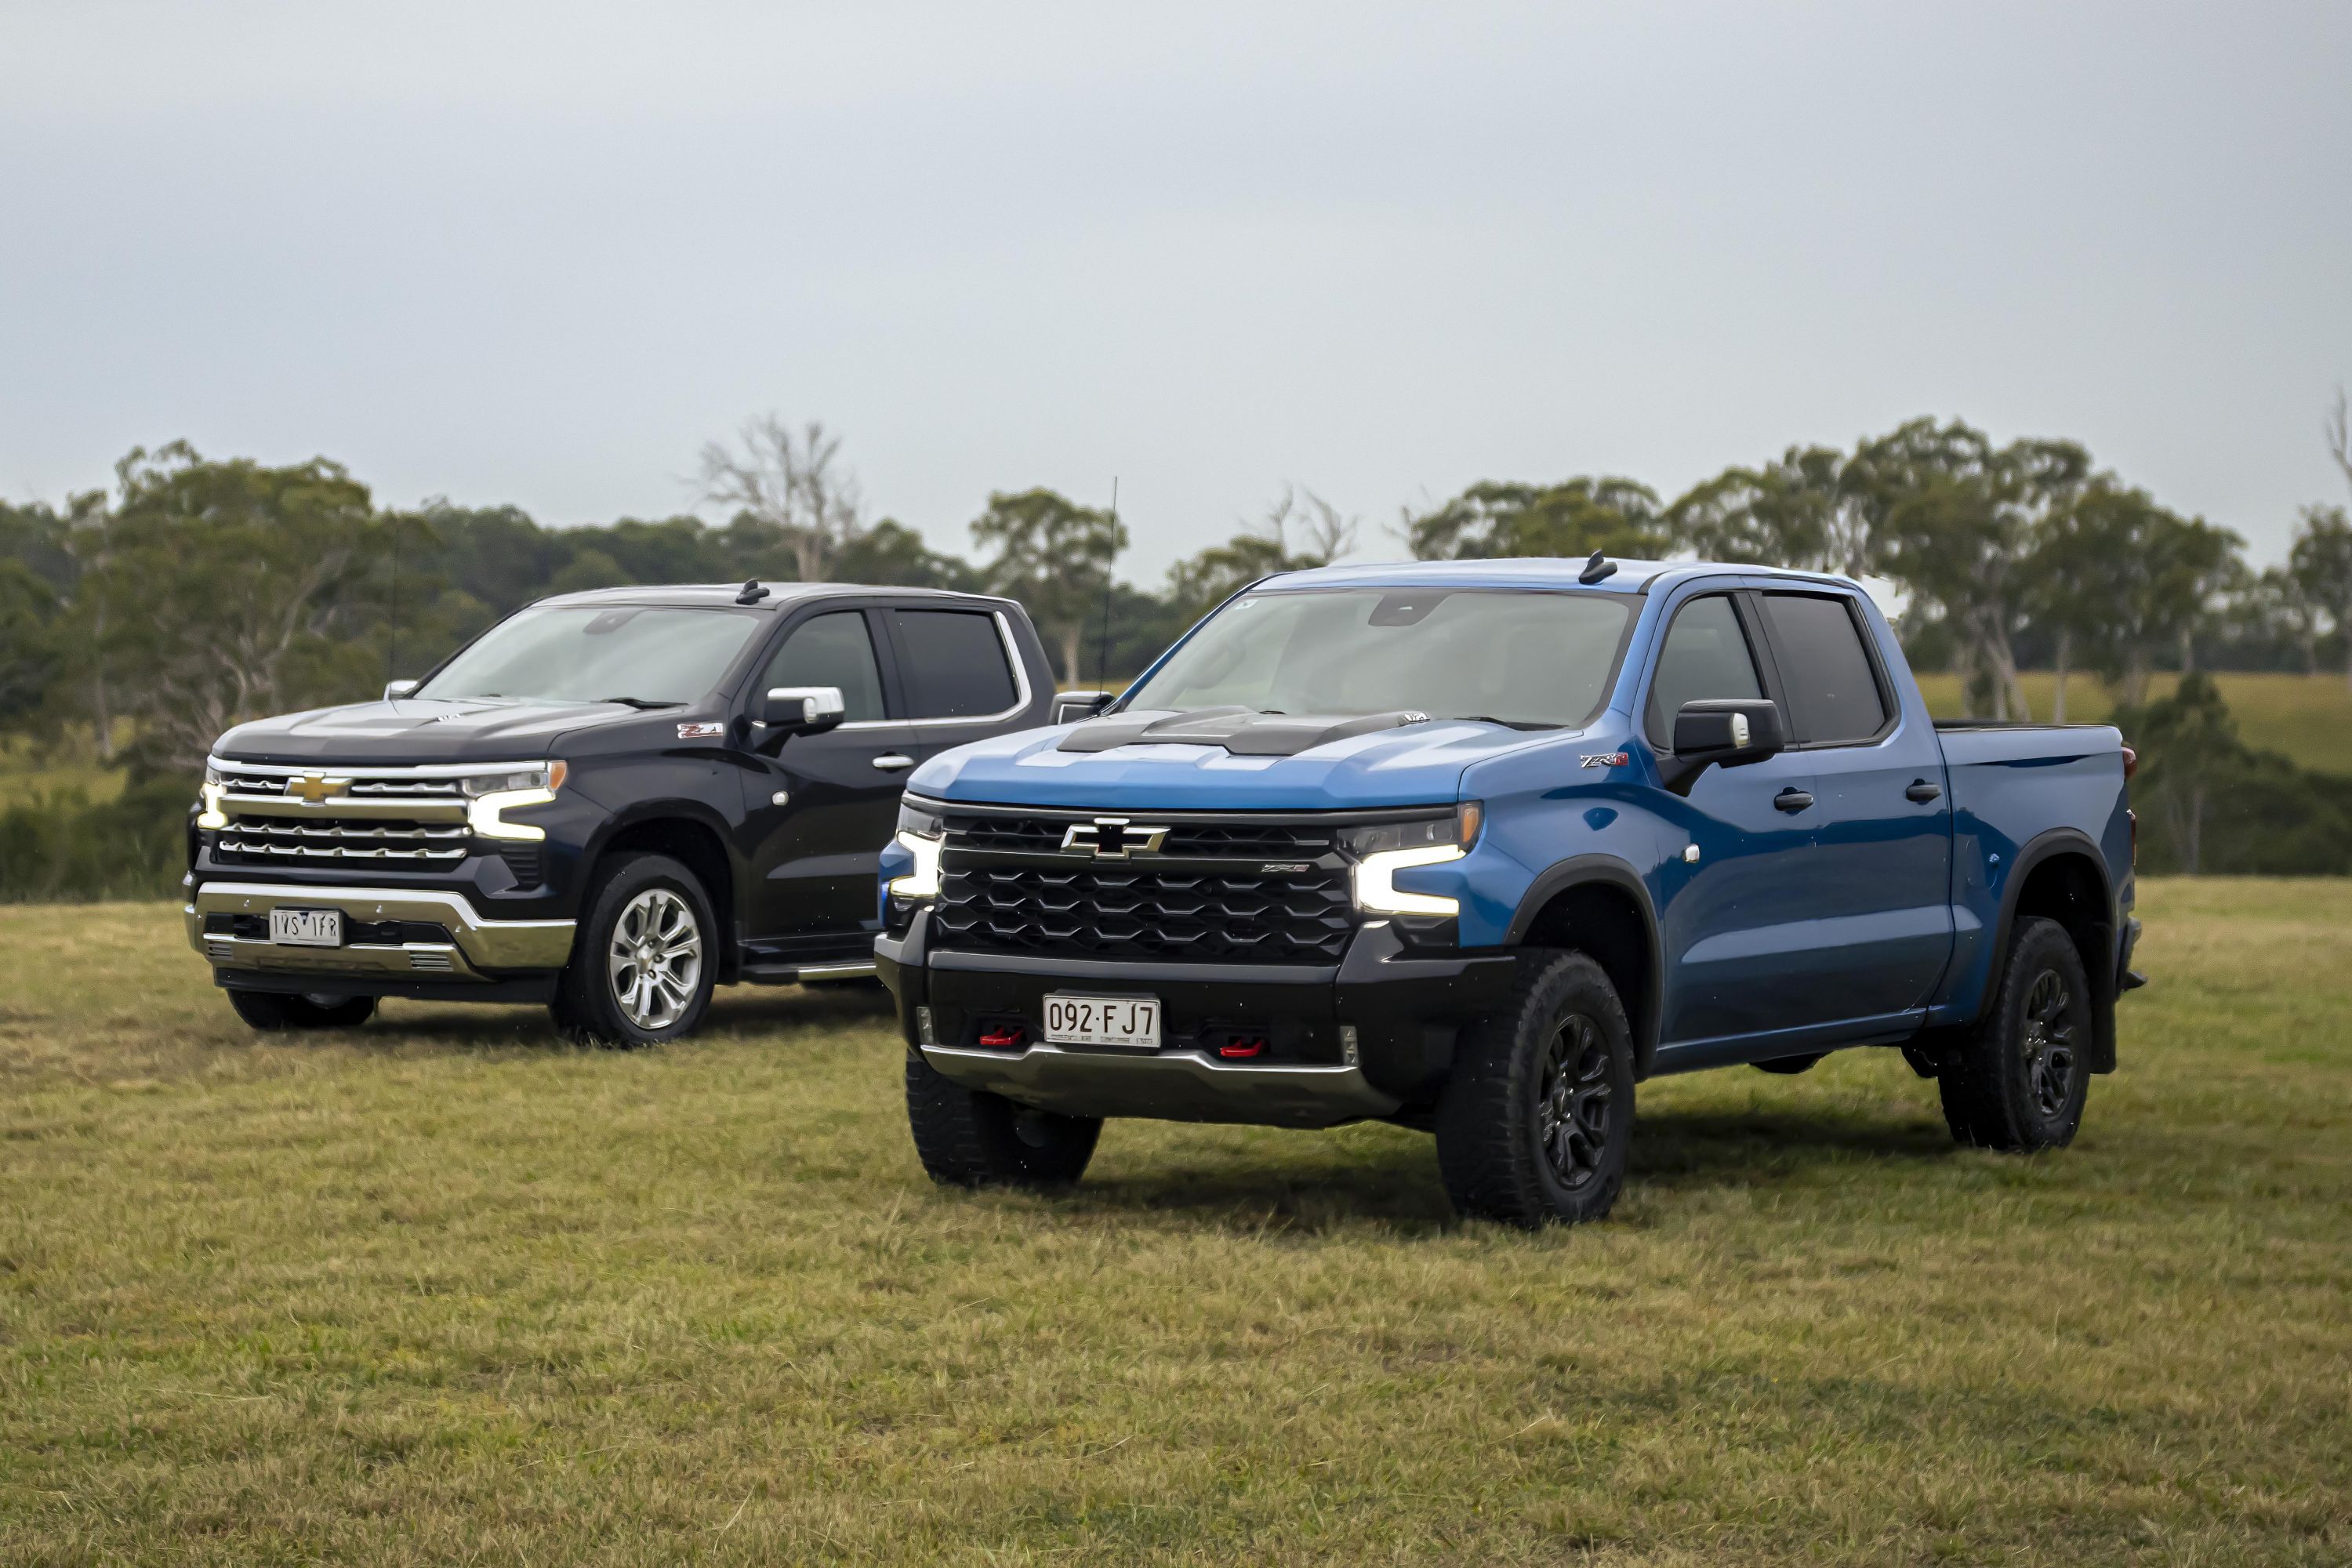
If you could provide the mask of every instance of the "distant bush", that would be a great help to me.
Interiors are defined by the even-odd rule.
[[[2240,739],[2235,721],[2211,679],[2200,671],[2184,677],[2174,695],[2113,716],[2142,759],[2132,793],[2140,827],[2140,869],[2155,874],[2341,875],[2352,872],[2352,780],[2305,771],[2277,752],[2252,750]]]
[[[38,796],[0,811],[0,901],[21,902],[172,897],[185,868],[187,814],[197,790],[191,781],[158,776],[130,785],[114,800],[93,805],[82,792],[74,789]]]

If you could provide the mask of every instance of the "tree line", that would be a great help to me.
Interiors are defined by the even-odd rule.
[[[835,432],[764,416],[700,453],[698,512],[555,529],[510,506],[383,508],[343,466],[322,458],[288,466],[203,457],[185,443],[129,453],[110,484],[53,503],[0,503],[0,741],[21,750],[76,738],[138,782],[185,780],[218,732],[247,717],[362,698],[391,676],[416,674],[501,616],[547,594],[639,583],[744,580],[857,582],[1003,592],[1029,606],[1070,684],[1133,673],[1216,602],[1259,576],[1359,554],[1455,558],[1687,555],[1893,579],[1905,595],[1899,630],[1916,668],[1958,671],[1975,713],[2063,719],[2069,676],[2105,682],[2126,715],[2144,712],[2153,670],[2352,668],[2352,519],[2341,504],[2306,506],[2284,563],[2256,569],[2235,531],[2175,510],[2097,463],[2079,442],[2034,437],[2001,442],[1959,420],[1916,419],[1848,447],[1802,445],[1754,466],[1733,466],[1670,499],[1635,479],[1603,475],[1475,483],[1450,499],[1401,510],[1381,538],[1310,489],[1293,486],[1227,539],[1179,562],[1150,590],[1115,577],[1131,534],[1114,510],[1041,488],[992,492],[969,523],[978,558],[938,549],[900,520],[871,516]],[[2017,672],[2030,667],[2059,671],[2055,713],[2032,714]],[[2213,779],[2167,853],[2196,868]],[[2158,710],[2155,725],[2213,738],[2227,712]],[[2342,395],[2325,422],[2328,448],[2352,485]],[[2190,685],[2182,694],[2210,707],[2219,694]]]

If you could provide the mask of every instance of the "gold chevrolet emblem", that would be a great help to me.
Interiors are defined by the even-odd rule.
[[[313,773],[288,778],[284,793],[300,798],[309,804],[317,805],[339,792],[347,781],[329,779],[320,773]]]

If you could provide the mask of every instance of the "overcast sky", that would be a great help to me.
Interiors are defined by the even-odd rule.
[[[129,5],[0,0],[0,495],[49,499],[101,483],[123,450],[185,436],[209,455],[341,459],[386,502],[512,503],[557,524],[684,510],[698,447],[757,410],[835,425],[872,504],[954,549],[990,490],[1045,484],[1100,503],[1118,475],[1137,579],[1231,531],[1292,480],[1368,519],[1366,553],[1391,554],[1397,510],[1482,479],[1628,473],[1665,491],[1800,441],[1846,443],[1923,412],[2086,442],[2103,463],[2279,555],[2301,502],[2346,500],[2318,426],[2352,359],[2352,5],[1684,6],[1066,5]]]

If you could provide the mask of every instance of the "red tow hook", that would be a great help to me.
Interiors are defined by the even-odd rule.
[[[1025,1043],[1025,1027],[1016,1024],[983,1029],[979,1037],[979,1044],[983,1047],[1002,1049],[1018,1048]]]
[[[1267,1041],[1265,1037],[1235,1037],[1219,1048],[1219,1057],[1229,1059],[1244,1059],[1257,1058],[1267,1050]]]

